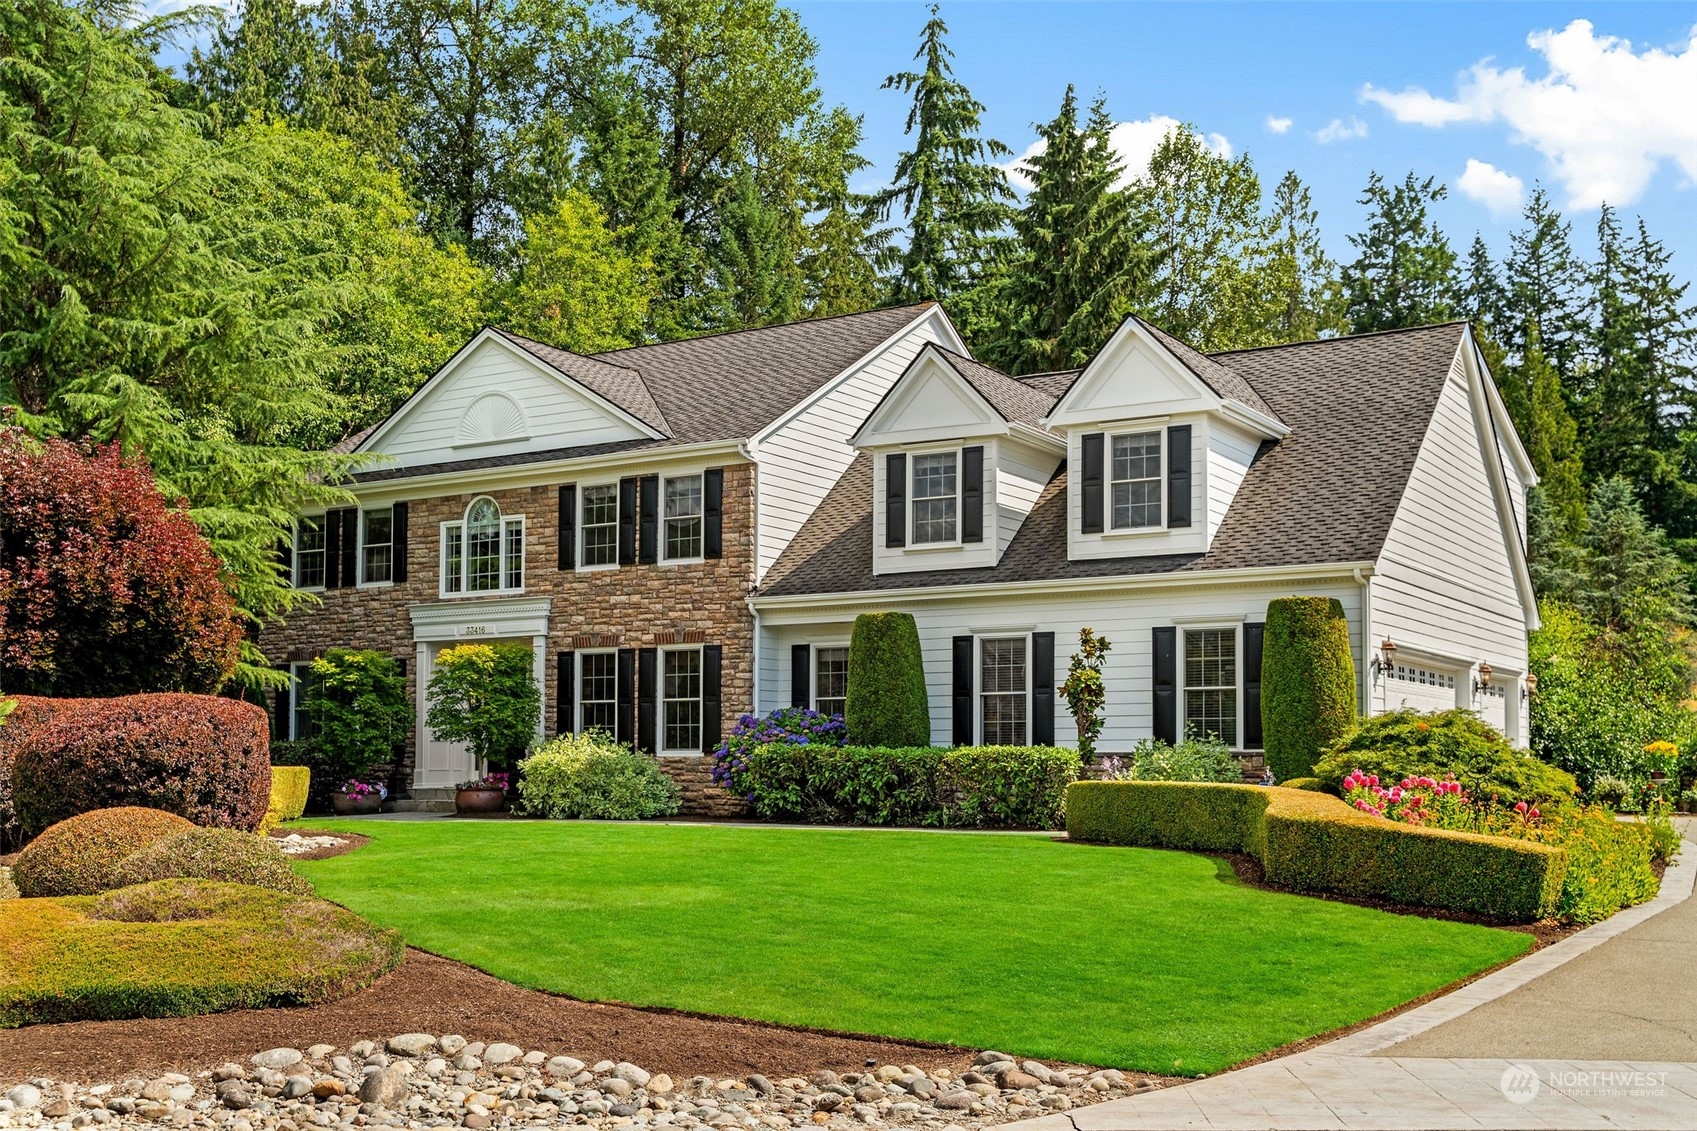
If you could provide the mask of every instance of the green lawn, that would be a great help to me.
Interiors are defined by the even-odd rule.
[[[473,964],[511,982],[575,996],[958,1044],[1046,1058],[1169,1073],[1211,1073],[1288,1042],[1356,1022],[1525,951],[1526,935],[1244,888],[1221,861],[1179,852],[1077,845],[1028,836],[537,822],[314,823],[366,833],[372,843],[351,855],[297,865],[327,897],[404,933],[409,943]]]

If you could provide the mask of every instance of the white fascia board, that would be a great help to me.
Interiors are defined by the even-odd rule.
[[[1500,434],[1513,437],[1512,425],[1504,432],[1496,416],[1494,383],[1468,330],[1461,345],[1463,362],[1468,381],[1470,403],[1473,409],[1475,434],[1480,443],[1505,544],[1528,632],[1535,631],[1541,623],[1521,530],[1508,488],[1507,471],[1498,455],[1497,440]]]
[[[1227,418],[1268,439],[1280,439],[1289,434],[1291,430],[1289,426],[1236,400],[1226,400],[1222,402],[1221,411]]]
[[[1006,431],[1010,437],[1023,440],[1039,447],[1064,456],[1067,450],[1067,441],[1065,435],[1021,422],[1011,422]]]
[[[974,437],[1006,434],[1008,430],[1006,418],[982,393],[959,373],[934,343],[927,343],[915,356],[849,439],[850,446],[865,448],[936,442],[967,435],[959,432],[945,434],[935,430],[917,429],[912,436],[869,443],[866,439],[867,433],[882,425],[882,417],[924,364],[929,362],[941,368],[947,379],[983,408],[990,419],[1001,424],[988,424],[983,431],[972,433]]]
[[[1468,359],[1475,378],[1484,388],[1493,419],[1524,482],[1529,486],[1538,483],[1539,477],[1511,419],[1482,352],[1469,324],[1466,331],[1464,348],[1468,351]]]

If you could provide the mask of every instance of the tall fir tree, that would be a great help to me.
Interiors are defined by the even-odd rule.
[[[1457,300],[1457,312],[1472,322],[1476,330],[1488,334],[1498,343],[1504,339],[1503,326],[1507,308],[1507,292],[1499,270],[1482,235],[1476,232],[1468,253]]]
[[[1569,538],[1577,537],[1584,525],[1586,501],[1582,479],[1583,463],[1579,445],[1577,425],[1568,409],[1560,378],[1543,354],[1537,325],[1529,323],[1523,335],[1523,351],[1518,369],[1518,385],[1524,389],[1527,402],[1525,409],[1526,423],[1518,429],[1539,479],[1552,516],[1559,529]]]
[[[1570,245],[1571,226],[1554,207],[1542,185],[1535,186],[1523,212],[1523,226],[1510,235],[1510,250],[1504,264],[1503,345],[1516,360],[1527,348],[1529,337],[1535,330],[1544,358],[1566,382],[1576,362],[1578,316],[1583,270]]]
[[[1429,219],[1428,206],[1446,198],[1448,189],[1430,177],[1421,182],[1411,171],[1402,183],[1389,186],[1377,172],[1372,173],[1360,202],[1370,209],[1365,230],[1349,237],[1358,254],[1356,259],[1341,270],[1348,322],[1354,333],[1396,329],[1448,320],[1455,314],[1456,256],[1441,230]]]
[[[945,22],[933,4],[914,59],[923,61],[922,69],[890,75],[882,86],[913,97],[903,132],[913,139],[912,148],[898,156],[891,185],[875,196],[872,203],[881,221],[899,212],[908,232],[905,246],[891,258],[890,300],[897,303],[950,299],[981,282],[988,267],[998,260],[998,243],[1009,221],[1014,195],[997,161],[1013,155],[1002,142],[980,136],[980,119],[985,108],[954,75]]]
[[[1275,188],[1272,201],[1266,277],[1272,285],[1272,336],[1275,342],[1308,341],[1339,329],[1339,298],[1335,266],[1322,246],[1318,215],[1308,189],[1294,170],[1289,170]]]

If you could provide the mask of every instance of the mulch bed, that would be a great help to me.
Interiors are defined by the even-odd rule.
[[[329,836],[340,838],[342,843],[336,846],[329,846],[290,856],[290,860],[303,861],[324,859],[349,853],[369,843],[370,838],[362,834],[305,827],[274,828],[269,835],[280,841],[295,833],[304,837]]]
[[[320,1042],[345,1047],[361,1039],[382,1040],[404,1032],[457,1033],[471,1040],[502,1041],[594,1062],[604,1058],[627,1061],[678,1077],[807,1074],[824,1068],[842,1072],[887,1063],[962,1071],[970,1065],[972,1053],[949,1047],[807,1030],[607,1003],[592,1003],[514,986],[458,962],[409,948],[403,965],[370,988],[340,1001],[310,1008],[246,1010],[194,1017],[40,1025],[0,1032],[0,1081],[40,1076],[69,1081],[108,1081],[172,1071],[193,1073],[273,1047],[303,1048]]]

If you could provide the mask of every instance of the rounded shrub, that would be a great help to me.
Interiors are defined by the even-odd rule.
[[[1507,803],[1525,801],[1529,804],[1572,799],[1578,787],[1573,776],[1529,753],[1515,750],[1500,733],[1467,710],[1455,709],[1440,712],[1394,711],[1369,718],[1321,759],[1313,772],[1330,792],[1340,792],[1342,780],[1356,769],[1377,776],[1387,787],[1408,777],[1425,776],[1441,779],[1453,774],[1473,796],[1483,799],[1494,796]]]
[[[1270,601],[1264,631],[1261,704],[1265,761],[1278,781],[1310,775],[1316,760],[1349,732],[1356,719],[1356,680],[1347,622],[1341,603],[1334,598],[1290,597]]]
[[[255,830],[267,810],[271,793],[267,716],[259,706],[216,696],[163,693],[103,699],[58,700],[15,727],[7,725],[7,743],[16,742],[12,787],[17,818],[26,837],[83,812],[135,805],[175,813],[198,825]]]
[[[22,849],[13,869],[13,880],[23,897],[40,897],[95,894],[112,888],[121,865],[130,855],[156,842],[194,829],[192,823],[177,815],[150,808],[124,807],[87,812],[49,827]]]
[[[520,796],[527,812],[547,818],[561,819],[572,818],[634,820],[675,815],[680,807],[679,788],[660,767],[656,758],[619,744],[602,732],[592,731],[586,733],[561,735],[546,742],[521,763]]]
[[[931,727],[921,648],[916,623],[911,613],[863,613],[855,619],[850,645],[845,713],[848,741],[856,746],[897,748],[929,746]]]
[[[115,870],[110,887],[115,888],[167,879],[198,879],[247,885],[291,894],[312,895],[312,885],[293,871],[286,856],[265,837],[236,830],[198,827],[150,844],[129,855]]]

